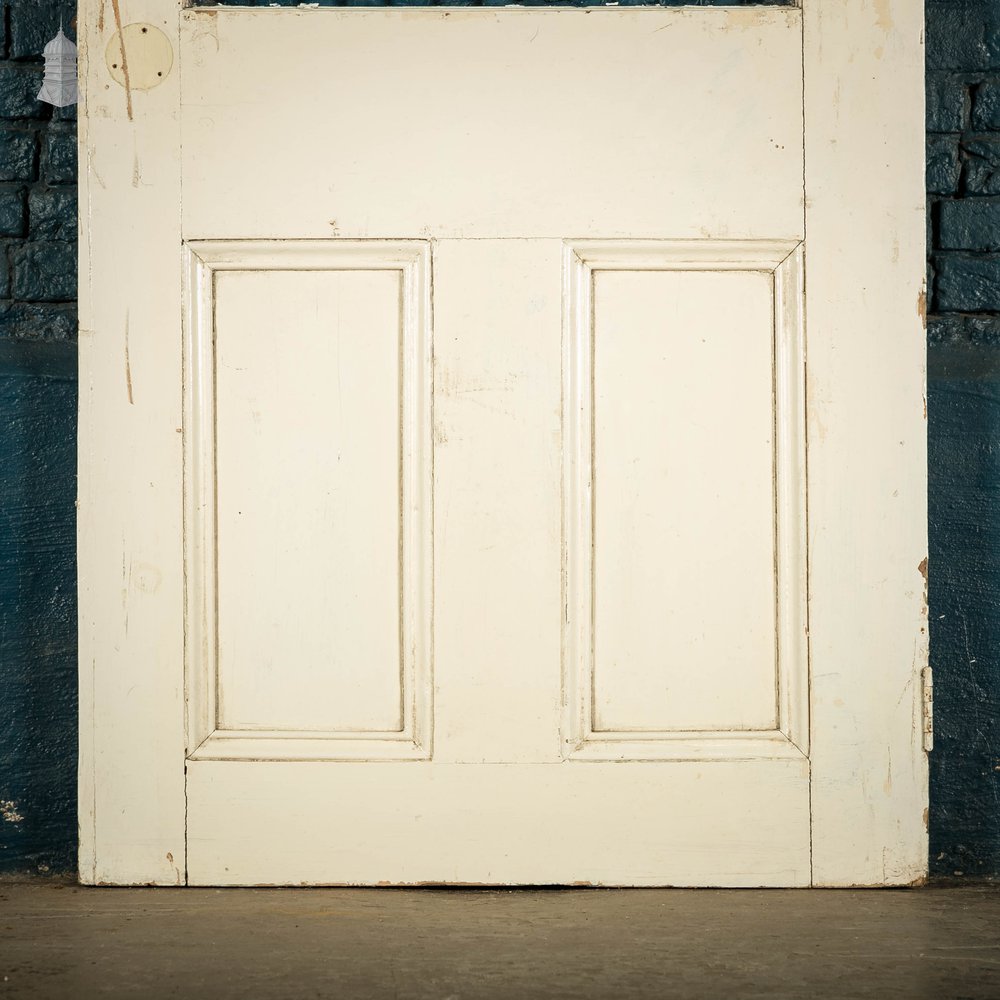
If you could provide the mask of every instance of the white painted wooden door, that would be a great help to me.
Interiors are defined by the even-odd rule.
[[[924,530],[921,13],[915,0],[804,0],[803,7],[640,9],[182,9],[177,0],[122,0],[117,9],[83,3],[84,157],[81,367],[81,877],[89,882],[806,885],[909,883],[925,873],[925,767],[921,743]]]

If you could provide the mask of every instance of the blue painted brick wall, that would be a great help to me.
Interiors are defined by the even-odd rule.
[[[935,670],[936,746],[931,758],[931,870],[944,876],[1000,876],[1000,639],[1000,3],[995,0],[927,0],[927,181],[929,220],[928,414],[929,418],[929,592],[932,664]]]
[[[57,111],[34,100],[42,78],[41,50],[63,21],[71,38],[75,4],[40,0],[0,0],[0,422],[0,838],[0,872],[59,872],[75,865],[77,724],[75,543],[76,359],[76,257],[77,225],[75,108]]]
[[[927,0],[927,182],[931,240],[929,280],[932,316],[948,316],[947,324],[931,320],[931,344],[980,337],[984,319],[1000,317],[1000,119],[1000,4],[993,0]],[[977,323],[965,321],[975,315]]]
[[[41,50],[59,27],[61,17],[71,38],[76,4],[43,0],[3,0],[0,39],[0,263],[0,341],[35,341],[73,343],[76,329],[76,108],[58,110],[34,100],[42,78]]]

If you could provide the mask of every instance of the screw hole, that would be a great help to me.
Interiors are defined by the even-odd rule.
[[[112,64],[112,69],[116,69],[118,68],[118,64],[117,63],[113,63],[115,64]]]
[[[148,28],[144,27],[140,30],[144,34],[148,32]]]

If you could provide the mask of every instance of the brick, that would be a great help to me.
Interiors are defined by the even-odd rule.
[[[51,121],[55,123],[60,123],[64,122],[72,124],[74,127],[78,117],[76,104],[61,108],[55,107],[51,108]]]
[[[0,302],[0,339],[9,339],[31,341],[75,341],[78,323],[75,303],[59,304],[50,303],[40,304],[17,302]]]
[[[941,254],[936,257],[937,282],[936,307],[943,312],[1000,312],[1000,256],[973,256],[962,254]]]
[[[20,188],[1,188],[0,193],[0,236],[9,237],[23,237],[26,231],[25,218],[25,191]]]
[[[964,339],[964,330],[961,317],[952,315],[936,316],[928,316],[927,333],[927,341],[929,348],[946,344],[959,343]]]
[[[28,203],[29,215],[29,232],[32,240],[74,241],[77,237],[77,195],[74,188],[44,190],[39,188],[31,192]]]
[[[968,96],[965,81],[947,73],[928,73],[926,85],[926,126],[928,132],[961,132],[965,127]]]
[[[928,343],[929,347],[963,344],[975,346],[992,347],[1000,347],[1000,317],[986,315],[982,316],[945,315],[928,317]]]
[[[993,347],[1000,346],[1000,317],[990,316],[962,316],[965,337],[968,342],[973,344]]]
[[[77,181],[77,137],[75,132],[50,130],[46,138],[46,153],[44,171],[47,180],[53,184],[71,184]]]
[[[929,0],[926,6],[926,63],[929,70],[954,70],[966,72],[987,72],[1000,69],[1000,5],[994,0]]]
[[[939,227],[939,247],[948,250],[1000,251],[1000,199],[971,198],[962,200],[942,202],[940,206]]]
[[[1000,195],[1000,139],[987,139],[979,138],[962,142],[962,149],[965,155],[964,174],[965,192],[970,195]]]
[[[29,243],[15,248],[11,253],[13,274],[12,293],[14,298],[28,302],[71,301],[75,299],[77,294],[76,271],[77,258],[75,243],[53,242]]]
[[[0,181],[33,181],[37,175],[37,163],[36,140],[34,132],[0,127]]]
[[[35,99],[41,86],[42,76],[42,69],[40,65],[7,65],[0,66],[0,118],[37,118],[43,114],[43,106]]]
[[[949,195],[957,193],[961,172],[961,166],[959,158],[959,146],[957,137],[949,136],[931,136],[927,138],[926,169],[926,188],[929,194]]]
[[[981,131],[1000,130],[1000,82],[994,81],[989,81],[981,84],[974,90],[971,118],[973,130]]]
[[[13,59],[41,59],[45,44],[55,36],[62,19],[63,29],[68,36],[75,39],[72,25],[76,12],[76,4],[71,0],[8,0],[9,14],[9,57]]]

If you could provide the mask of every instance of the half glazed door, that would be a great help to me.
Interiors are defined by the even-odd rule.
[[[175,0],[121,0],[115,16],[90,0],[83,43],[85,184],[81,420],[82,878],[97,882],[379,884],[803,885],[913,882],[926,870],[920,668],[924,665],[923,554],[921,16],[913,0],[804,0],[803,6],[543,9],[185,8]]]

